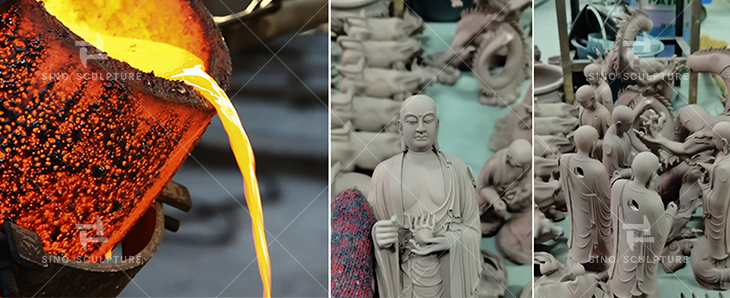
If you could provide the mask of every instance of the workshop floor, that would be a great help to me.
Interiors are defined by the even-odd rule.
[[[548,57],[560,55],[560,47],[558,41],[558,31],[555,5],[553,1],[546,1],[536,7],[534,12],[535,32],[534,42],[539,48],[542,53],[542,61],[546,63]],[[717,297],[717,292],[708,290],[700,286],[695,280],[689,264],[674,274],[668,274],[659,268],[659,287],[663,297],[679,297],[681,292],[687,297],[691,297],[692,292],[701,297],[708,293],[713,297]],[[701,32],[708,35],[712,38],[730,41],[730,36],[727,32],[727,23],[730,19],[730,1],[724,0],[714,0],[712,4],[706,5],[707,17],[701,25]],[[722,105],[718,99],[721,92],[709,74],[700,74],[698,82],[698,96],[697,103],[708,110],[711,115],[715,115],[722,111]],[[675,111],[688,104],[688,80],[683,80],[680,87],[675,87],[676,96],[673,105]],[[556,259],[563,261],[567,255],[567,236],[556,243],[551,243]],[[701,224],[701,213],[695,213],[691,225]],[[564,230],[568,231],[567,219],[560,223]],[[570,16],[569,10],[566,15]]]

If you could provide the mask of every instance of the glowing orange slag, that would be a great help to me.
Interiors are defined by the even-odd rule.
[[[100,36],[97,32],[91,33],[86,27],[74,28],[71,24],[69,28],[98,48],[106,52],[108,56],[128,63],[132,66],[142,71],[155,73],[155,75],[169,79],[182,81],[198,90],[201,95],[215,107],[229,137],[230,144],[244,181],[245,197],[252,220],[252,225],[255,248],[260,273],[264,288],[264,297],[270,297],[271,289],[271,278],[270,259],[265,232],[263,213],[260,194],[255,168],[255,161],[254,154],[247,135],[240,121],[239,115],[225,93],[211,77],[205,72],[203,61],[186,50],[170,45],[153,41],[119,37]]]

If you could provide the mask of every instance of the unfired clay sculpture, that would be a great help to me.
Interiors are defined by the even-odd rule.
[[[698,164],[702,168],[703,176],[699,181],[702,191],[704,218],[704,229],[705,237],[700,238],[692,251],[691,265],[697,281],[702,285],[710,289],[725,290],[730,289],[730,220],[729,216],[730,204],[728,197],[730,193],[730,185],[728,178],[730,171],[730,122],[720,122],[713,127],[716,141],[721,148],[716,161],[710,166]]]
[[[379,164],[374,172],[368,199],[373,208],[377,222],[373,228],[376,262],[376,277],[380,297],[476,297],[482,269],[481,262],[475,262],[474,257],[480,254],[479,210],[475,196],[474,181],[470,169],[459,159],[439,152],[437,138],[439,122],[436,116],[436,106],[432,99],[421,94],[404,100],[398,124],[403,146],[403,152]]]
[[[360,95],[383,98],[393,98],[397,100],[402,100],[411,95],[419,92],[432,83],[437,80],[440,82],[455,82],[454,76],[458,78],[458,70],[453,69],[450,71],[446,69],[442,72],[435,74],[429,71],[425,71],[415,63],[413,63],[410,71],[404,70],[383,69],[375,68],[365,68],[365,59],[361,59],[357,64],[353,64],[342,66],[337,66],[338,73],[343,77],[340,85],[340,89],[343,93],[349,90],[354,90],[356,95]]]
[[[352,17],[387,17],[389,13],[389,7],[392,1],[393,0],[333,0],[331,3],[331,22],[330,24],[332,33],[336,35],[342,34],[345,29],[345,19]]]
[[[563,133],[559,133],[555,135],[535,135],[535,144],[541,143],[545,150],[551,152],[552,154],[559,155],[565,153],[574,152],[574,145]]]
[[[529,264],[532,259],[532,245],[533,237],[532,231],[533,227],[532,222],[532,210],[529,208],[510,218],[500,230],[495,237],[495,245],[499,254],[509,261],[518,265],[522,265]]]
[[[635,133],[632,129],[633,121],[633,111],[629,108],[625,106],[616,106],[612,114],[612,119],[613,123],[605,135],[603,141],[603,154],[602,161],[609,176],[612,177],[616,174],[620,177],[627,178],[631,177],[632,150],[636,149],[636,151],[642,152],[648,150],[635,135]]]
[[[589,59],[592,63],[588,65],[584,68],[584,75],[587,81],[594,90],[596,100],[607,109],[610,114],[613,110],[614,105],[613,96],[610,86],[606,81],[602,71],[604,62],[600,52],[597,48],[596,51],[598,57],[597,61],[589,56]]]
[[[556,240],[562,236],[563,236],[564,232],[562,228],[547,218],[541,211],[536,209],[533,215],[533,228],[535,232],[534,239],[534,244],[541,244],[546,242],[550,240]]]
[[[393,41],[405,39],[416,34],[421,33],[424,29],[423,21],[419,18],[414,17],[410,12],[405,12],[403,18],[376,18],[354,17],[348,17],[345,21],[344,26],[344,30],[347,35],[361,40]]]
[[[406,64],[422,54],[423,48],[421,44],[418,40],[410,38],[394,41],[364,41],[348,36],[339,36],[337,41],[341,49],[341,61],[342,65],[355,64],[359,63],[360,59],[364,59],[366,67],[389,68],[399,63]]]
[[[632,180],[622,179],[615,182],[611,189],[611,211],[615,217],[613,224],[615,248],[612,256],[616,256],[614,264],[609,271],[609,284],[614,295],[621,298],[626,298],[640,296],[659,297],[659,292],[657,280],[657,266],[664,247],[665,242],[678,207],[673,203],[669,203],[666,211],[659,195],[654,191],[648,188],[650,180],[659,168],[659,162],[656,156],[648,152],[640,152],[634,159],[631,165],[634,177]]]
[[[401,147],[399,135],[394,133],[354,132],[346,128],[334,129],[331,132],[331,148],[332,164],[339,162],[346,167],[342,170],[349,173],[357,167],[368,170],[374,169],[381,161],[389,158],[395,155],[399,152]]]
[[[569,267],[565,267],[550,254],[546,252],[534,252],[534,263],[539,266],[539,270],[542,276],[535,280],[534,289],[534,297],[557,297],[572,298],[595,297],[613,297],[610,293],[605,284],[596,273],[589,273]]]
[[[598,140],[598,134],[595,128],[585,124],[575,131],[574,140],[577,150],[576,154],[564,154],[559,158],[560,180],[567,202],[570,234],[568,242],[569,252],[566,262],[570,267],[574,261],[581,264],[590,262],[592,258],[611,255],[613,245],[610,206],[611,202],[609,178],[601,162],[590,157]]]
[[[517,212],[526,206],[530,206],[531,196],[531,187],[527,190],[523,189],[520,180],[530,176],[530,170],[532,159],[532,148],[530,143],[525,140],[519,139],[512,142],[510,146],[495,153],[486,161],[479,174],[476,183],[478,194],[480,214],[493,207],[497,213],[504,217],[507,211]]]
[[[478,296],[480,298],[496,298],[504,296],[508,279],[507,270],[503,258],[498,255],[485,250],[481,250],[481,256],[483,260],[483,268],[479,285]]]
[[[564,134],[566,135],[573,131],[580,125],[576,118],[547,117],[535,117],[533,126],[535,135],[551,135]]]
[[[544,103],[534,102],[534,117],[550,117],[573,118],[578,118],[579,114],[578,109],[574,106],[569,104],[563,103]]]
[[[488,5],[480,8],[464,10],[461,15],[461,19],[457,24],[454,40],[449,50],[431,54],[426,60],[428,64],[436,66],[440,68],[446,65],[468,68],[472,71],[480,87],[480,103],[501,107],[509,106],[518,99],[520,92],[519,87],[522,82],[531,76],[531,49],[528,44],[523,31],[519,24],[519,16],[522,10],[529,6],[530,1],[514,1],[513,5],[503,5],[498,8]],[[497,74],[492,74],[492,70],[499,67],[503,69]]]
[[[371,176],[354,172],[343,172],[344,166],[340,162],[336,162],[332,167],[331,172],[332,175],[331,180],[331,189],[332,197],[336,197],[336,195],[345,190],[353,188],[357,188],[366,198],[370,187]]]
[[[580,106],[579,119],[580,126],[589,125],[595,128],[598,134],[598,138],[602,139],[611,124],[610,121],[611,114],[608,109],[601,104],[598,100],[595,89],[591,85],[586,85],[579,88],[576,93],[576,100]]]
[[[650,86],[660,92],[666,98],[672,100],[674,97],[674,91],[672,87],[675,78],[681,66],[676,62],[676,56],[668,60],[657,60],[641,59],[634,53],[633,46],[634,40],[640,31],[650,32],[654,25],[648,15],[644,12],[630,7],[626,7],[627,13],[620,14],[618,23],[619,31],[616,36],[614,46],[607,55],[603,70],[603,74],[610,78],[615,78],[625,82],[633,83],[637,83],[643,86]]]
[[[531,97],[532,95],[531,86],[524,96],[520,105],[516,106],[512,109],[513,113],[508,113],[504,116],[498,119],[495,123],[495,132],[490,136],[489,143],[490,150],[496,152],[509,146],[513,140],[520,139],[525,139],[532,143],[532,119],[533,109]]]
[[[642,116],[646,116],[646,113],[650,110],[661,117],[664,122],[661,126],[661,134],[667,138],[673,138],[674,134],[674,114],[672,110],[671,101],[665,98],[660,94],[649,88],[633,86],[628,86],[619,92],[616,105],[624,105],[634,109],[634,128],[639,129],[642,125]]]
[[[397,129],[396,125],[398,112],[402,103],[389,99],[385,99],[362,96],[355,96],[353,90],[343,93],[333,94],[331,99],[332,125],[332,129],[343,127],[349,122],[353,125],[349,129],[354,130],[373,132],[378,132],[382,131],[396,133]]]

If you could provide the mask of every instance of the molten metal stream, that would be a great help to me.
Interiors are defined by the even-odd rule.
[[[203,61],[194,55],[180,48],[166,44],[152,41],[118,37],[107,37],[98,35],[98,33],[90,34],[86,28],[75,28],[69,26],[73,31],[98,48],[106,52],[108,56],[128,63],[141,71],[150,72],[154,71],[155,75],[169,79],[182,81],[198,90],[200,94],[214,106],[229,137],[230,144],[243,177],[246,200],[252,220],[253,235],[257,260],[266,298],[271,297],[271,276],[270,259],[265,232],[260,192],[256,174],[254,153],[236,110],[225,93],[205,71]]]

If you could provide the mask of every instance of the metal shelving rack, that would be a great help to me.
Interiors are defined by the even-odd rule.
[[[691,0],[691,4],[690,41],[688,45],[683,36],[684,28],[684,19],[685,1],[681,0],[676,0],[675,37],[658,38],[666,45],[673,45],[678,59],[684,60],[693,53],[699,50],[700,44],[700,17],[702,8],[700,0]],[[582,76],[583,68],[591,62],[588,60],[573,60],[570,53],[568,34],[569,30],[566,14],[566,2],[569,0],[555,0],[558,22],[558,28],[561,56],[561,63],[563,70],[565,97],[568,102],[573,102],[574,98],[573,75],[578,72]],[[697,89],[698,75],[695,73],[691,73],[689,83],[689,104],[695,104],[697,99]],[[572,19],[573,21],[579,12],[579,0],[570,0]],[[679,85],[681,81],[677,80],[674,85]]]

